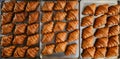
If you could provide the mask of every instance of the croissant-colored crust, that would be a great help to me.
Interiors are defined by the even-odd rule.
[[[88,26],[92,25],[94,18],[93,16],[87,16],[82,18],[81,26]]]
[[[93,45],[94,41],[94,36],[91,36],[87,38],[82,40],[82,48],[85,49],[91,47],[93,47],[94,43]]]
[[[65,12],[60,11],[56,12],[53,18],[53,20],[60,21],[64,20],[67,14],[66,12]]]
[[[67,36],[67,32],[60,32],[56,35],[56,39],[55,42],[57,43],[64,42],[65,41]]]
[[[16,37],[15,35],[13,42],[11,43],[16,44],[24,44],[24,42],[27,36],[25,35],[17,35]]]
[[[96,30],[95,35],[97,38],[108,37],[109,28],[107,27],[103,27],[105,28],[100,28]]]
[[[110,27],[109,31],[108,35],[109,33],[109,37],[112,36],[120,34],[119,33],[119,25],[115,25],[115,26]]]
[[[94,55],[94,58],[104,58],[106,54],[107,49],[105,47],[103,48],[97,48]]]
[[[57,2],[54,6],[54,10],[63,10],[66,4],[66,1],[57,1]]]
[[[27,3],[23,1],[15,3],[14,12],[20,12],[24,11],[25,7],[25,6]]]
[[[108,47],[118,46],[119,44],[119,36],[117,35],[113,36],[112,35],[109,39],[108,43]]]
[[[96,28],[100,27],[101,26],[106,24],[107,19],[107,15],[103,15],[95,19],[95,21],[93,27]]]
[[[91,26],[84,28],[82,34],[82,38],[85,39],[93,35],[93,27]]]
[[[54,35],[53,31],[52,33],[48,33],[43,35],[42,43],[47,43],[52,42]]]
[[[95,47],[99,48],[103,47],[107,47],[108,43],[108,38],[107,37],[104,37],[96,39],[95,46]]]
[[[14,27],[14,24],[11,23],[9,24],[2,25],[2,34],[7,34],[12,32]]]
[[[89,47],[91,48],[84,49],[82,53],[82,57],[84,58],[88,57],[92,57],[93,59],[95,51],[95,47]]]
[[[117,15],[120,11],[120,5],[112,5],[114,6],[110,6],[108,9],[108,14],[111,15]]]
[[[96,7],[96,4],[94,3],[92,4],[91,4],[85,7],[82,14],[87,15],[94,15]]]
[[[44,22],[48,22],[52,20],[52,16],[53,12],[44,12],[42,17],[41,22],[46,23]]]
[[[52,11],[53,10],[54,2],[45,2],[42,7],[42,11]]]
[[[109,5],[107,4],[102,4],[104,5],[99,5],[96,9],[95,13],[96,17],[98,15],[105,14],[109,11],[108,10]]]
[[[65,52],[66,46],[67,46],[67,42],[60,42],[62,43],[58,43],[55,48],[55,51],[56,53]]]
[[[66,11],[67,11],[75,9],[75,7],[78,3],[78,1],[69,1],[66,3],[65,10]]]
[[[63,31],[65,29],[66,23],[67,22],[56,22],[56,23],[53,30],[55,32]]]
[[[66,29],[67,31],[71,31],[76,29],[78,24],[79,24],[79,21],[77,20],[71,20],[73,21],[69,21]]]

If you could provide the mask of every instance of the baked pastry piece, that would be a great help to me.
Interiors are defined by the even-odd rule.
[[[76,9],[68,11],[68,13],[66,19],[69,20],[75,20],[77,18],[79,11]]]
[[[95,46],[95,47],[99,48],[103,47],[107,47],[108,45],[108,38],[107,37],[104,37],[96,39]]]
[[[85,7],[82,13],[82,14],[87,15],[94,15],[95,13],[96,8],[96,4],[94,3],[92,4],[91,4]]]
[[[3,36],[1,40],[1,46],[9,46],[10,45],[13,38],[13,36],[11,35],[7,35],[9,36]]]
[[[54,10],[64,10],[65,4],[66,6],[66,1],[57,1],[57,3],[55,3],[54,8]]]
[[[15,3],[11,1],[9,2],[4,2],[1,10],[4,12],[12,12],[15,4]]]
[[[71,31],[76,29],[78,25],[79,21],[77,20],[71,20],[73,21],[69,21],[66,29],[67,31]]]
[[[17,47],[15,51],[13,56],[19,58],[20,58],[24,57],[26,52],[28,48],[29,47],[23,46],[25,47]]]
[[[106,24],[107,20],[107,15],[103,15],[95,19],[95,21],[93,27],[96,28],[100,27],[101,26]]]
[[[41,22],[46,23],[44,22],[48,22],[52,20],[52,16],[53,12],[44,12],[42,17]]]
[[[106,54],[107,49],[105,47],[103,48],[97,48],[94,55],[94,58],[104,58]]]
[[[22,1],[20,2],[15,3],[14,12],[20,12],[24,11],[26,3],[27,2]]]
[[[93,27],[91,26],[84,28],[82,34],[82,38],[85,39],[93,35]]]
[[[56,12],[53,18],[53,20],[60,21],[64,20],[67,14],[66,12],[65,12],[60,11]]]
[[[67,46],[67,42],[60,42],[62,43],[58,43],[55,48],[55,51],[56,53],[65,52],[66,46]]]
[[[37,45],[35,44],[39,43],[39,34],[34,34],[36,35],[29,36],[27,42],[27,46]]]
[[[42,43],[47,43],[52,42],[54,35],[54,33],[52,32],[50,33],[44,34],[43,36]]]
[[[16,13],[13,19],[13,23],[17,22],[21,22],[25,21],[26,17],[27,17],[27,13],[25,12],[21,12],[23,13]]]
[[[119,47],[117,46],[113,47],[108,48],[106,55],[106,57],[114,57],[119,55]]]
[[[66,40],[67,36],[67,32],[60,32],[56,35],[56,39],[55,42],[57,43],[64,42]]]
[[[36,10],[39,5],[39,2],[37,1],[31,1],[27,3],[26,10],[27,12],[34,11]]]
[[[29,15],[29,19],[28,23],[30,24],[38,22],[39,16],[39,11],[36,11],[34,12]]]
[[[69,1],[66,3],[65,10],[66,11],[67,11],[75,9],[75,7],[78,3],[78,1]]]
[[[106,24],[108,27],[114,25],[118,25],[120,16],[118,15],[112,15],[114,16],[110,16],[107,20],[107,23]],[[113,21],[113,19],[114,19],[114,20]]]
[[[75,55],[77,50],[77,44],[73,43],[75,44],[71,44],[68,46],[67,47],[66,51],[65,52],[66,57],[67,56],[71,55]]]
[[[118,46],[119,44],[119,36],[117,35],[113,36],[112,35],[109,39],[108,43],[108,47]]]
[[[15,28],[14,34],[21,34],[25,33],[26,28],[27,24],[17,24]]]
[[[9,12],[7,13],[3,13],[2,15],[1,24],[3,25],[11,22],[12,21],[13,13]]]
[[[39,28],[39,24],[35,23],[37,24],[28,25],[27,29],[27,33],[28,35],[35,34],[37,32]]]
[[[52,22],[48,22],[50,23],[47,23],[43,25],[42,34],[43,34],[47,33],[52,32],[53,27],[54,23]]]
[[[65,29],[66,23],[64,22],[56,22],[56,23],[53,30],[55,32],[63,31]]]
[[[13,52],[15,48],[15,46],[8,46],[10,47],[6,47],[2,49],[2,57],[11,57]]]
[[[11,23],[9,24],[2,25],[2,34],[6,34],[11,33],[14,27],[14,24]]]
[[[91,36],[87,38],[82,40],[82,48],[85,49],[91,47],[95,46],[94,45],[93,42],[94,44],[94,36]]]
[[[27,55],[26,53],[27,57],[31,58],[35,58],[37,56],[39,49],[38,47],[33,47],[35,48],[29,48],[27,51]]]
[[[27,36],[25,35],[18,35],[14,37],[14,39],[12,43],[15,44],[22,44],[20,45],[24,44],[24,42]]]
[[[42,11],[52,11],[53,10],[54,2],[45,2],[42,7]]]
[[[104,28],[100,28],[96,30],[95,35],[97,38],[108,37],[109,28],[107,27],[102,27]]]
[[[82,57],[85,58],[91,57],[92,59],[94,57],[95,49],[95,47],[89,47],[91,48],[84,49],[82,53]]]
[[[55,46],[54,44],[48,44],[50,45],[46,45],[42,51],[42,54],[45,55],[49,55],[53,54]]]
[[[113,26],[109,28],[109,32],[108,35],[111,36],[118,35],[119,33],[119,25],[114,25],[116,26]]]
[[[96,9],[95,13],[96,17],[98,15],[105,14],[109,11],[108,10],[109,5],[107,4],[102,4],[104,5],[99,5]]]
[[[120,5],[112,5],[114,6],[110,6],[108,9],[108,14],[111,15],[117,15],[120,11]]]
[[[92,25],[94,20],[94,16],[87,16],[82,18],[81,26],[88,26]]]

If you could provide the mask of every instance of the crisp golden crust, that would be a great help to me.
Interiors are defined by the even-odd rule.
[[[27,24],[17,24],[15,28],[14,34],[21,34],[25,33],[26,28]]]
[[[94,55],[94,58],[104,58],[106,54],[107,50],[106,48],[97,48]]]
[[[57,1],[57,3],[55,3],[54,8],[54,10],[64,10],[65,4],[66,6],[66,1]]]
[[[78,3],[78,1],[69,1],[66,3],[65,10],[66,11],[67,11],[75,9],[75,7]]]
[[[20,12],[24,11],[25,7],[25,6],[27,3],[23,1],[15,3],[14,12]]]
[[[27,13],[28,12],[35,11],[39,5],[40,3],[37,1],[30,1],[32,2],[28,2],[26,8]]]
[[[11,35],[7,35],[9,36],[3,36],[1,40],[1,46],[9,46],[10,45],[13,38],[13,36]]]
[[[71,20],[73,21],[69,21],[66,29],[67,31],[71,31],[77,29],[77,27],[79,23],[79,21],[77,20]]]
[[[47,43],[52,42],[54,35],[53,31],[52,33],[48,33],[43,35],[42,43]]]
[[[60,42],[62,43],[58,43],[55,48],[55,51],[56,53],[65,52],[66,46],[67,46],[67,42]]]
[[[14,27],[14,24],[10,23],[11,24],[2,25],[2,34],[6,34],[11,33]]]
[[[108,43],[108,47],[118,46],[119,44],[119,36],[117,35],[113,36],[112,35],[109,39]]]
[[[16,45],[17,44],[22,44],[20,45],[24,44],[24,42],[27,36],[25,35],[17,35],[16,37],[15,35],[13,42],[12,43]]]
[[[108,37],[112,36],[120,34],[119,33],[119,25],[115,25],[115,26],[110,27],[108,35],[110,36]]]
[[[46,45],[42,51],[42,54],[45,55],[49,55],[53,54],[55,46],[54,44],[49,44],[51,45]]]
[[[46,23],[44,22],[48,22],[52,20],[52,16],[53,12],[44,12],[42,17],[41,22]]]
[[[67,14],[66,12],[65,12],[60,11],[56,12],[53,18],[53,20],[60,21],[64,20]]]
[[[56,22],[53,30],[55,32],[63,31],[65,29],[66,23],[64,22]]]
[[[120,11],[120,5],[113,5],[109,7],[108,10],[108,15],[117,15]]]
[[[52,11],[53,10],[54,2],[45,2],[42,7],[42,11]]]
[[[66,40],[67,36],[67,32],[59,32],[56,36],[55,42],[57,43],[64,42]]]

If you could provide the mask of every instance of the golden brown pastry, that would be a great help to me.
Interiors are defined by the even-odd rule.
[[[66,46],[67,46],[67,42],[60,42],[62,43],[58,43],[55,48],[55,51],[56,53],[65,52]]]
[[[53,20],[60,21],[64,20],[67,14],[66,12],[65,12],[60,11],[56,12],[53,18]]]
[[[65,29],[66,23],[64,22],[56,22],[56,23],[53,30],[55,32],[63,31]]]
[[[42,11],[52,11],[53,10],[54,2],[45,2],[42,7]]]
[[[43,36],[42,43],[47,43],[52,42],[54,35],[54,33],[52,32],[50,33],[44,34]]]
[[[66,3],[65,10],[66,11],[67,11],[75,9],[75,7],[78,3],[78,1],[69,1]]]
[[[94,20],[94,16],[87,16],[82,18],[81,26],[88,26],[92,25]]]
[[[27,55],[26,53],[27,57],[31,58],[35,58],[37,56],[39,49],[40,48],[37,47],[33,48],[29,48],[27,51]]]
[[[75,55],[77,50],[77,44],[73,43],[75,44],[71,44],[68,46],[67,47],[66,51],[65,52],[66,57],[67,56],[71,55]]]
[[[65,4],[66,6],[66,1],[57,1],[57,3],[55,3],[54,8],[54,10],[64,10]]]
[[[1,40],[1,46],[9,46],[10,45],[13,38],[13,36],[11,35],[7,35],[9,36],[3,36]]]
[[[118,46],[119,44],[119,36],[117,35],[113,36],[112,35],[109,39],[108,43],[108,47]]]
[[[24,11],[25,7],[25,6],[27,3],[23,1],[15,3],[14,12],[20,12]]]
[[[42,51],[42,54],[45,55],[49,55],[53,54],[55,46],[54,44],[48,44],[50,45],[46,45]]]
[[[56,39],[55,42],[57,43],[64,42],[66,40],[67,36],[67,32],[60,32],[56,35]]]
[[[77,18],[79,11],[76,9],[68,11],[68,13],[66,17],[67,20],[75,20]]]
[[[118,35],[119,33],[119,25],[115,25],[115,26],[110,27],[108,35],[111,36]]]
[[[13,23],[17,22],[21,22],[25,21],[26,17],[27,17],[27,13],[26,12],[22,12],[20,13],[16,13],[13,19]]]
[[[35,11],[39,5],[39,2],[37,1],[30,1],[32,2],[28,2],[26,8],[27,13],[28,12],[33,11]]]
[[[87,15],[94,15],[95,13],[96,8],[96,4],[94,3],[92,4],[91,4],[85,7],[82,13],[82,14]]]
[[[117,15],[120,11],[120,5],[112,5],[114,6],[110,6],[108,9],[108,14],[111,15]]]
[[[52,20],[52,16],[53,12],[44,12],[42,17],[41,22],[46,23],[44,22],[48,22]]]
[[[17,24],[15,28],[14,34],[21,34],[25,33],[26,28],[27,24]]]
[[[103,15],[95,19],[95,21],[93,27],[96,28],[100,27],[101,26],[106,24],[107,20],[107,15]]]
[[[117,46],[113,47],[108,48],[106,55],[106,57],[114,57],[119,55],[119,47]]]
[[[82,34],[82,38],[85,39],[93,35],[93,27],[91,26],[84,28]]]
[[[107,47],[108,45],[108,38],[107,37],[104,37],[96,39],[95,46],[95,47],[99,48],[103,47]]]
[[[35,23],[37,24],[28,25],[27,29],[27,33],[28,35],[35,34],[37,32],[39,28],[39,24]]]
[[[15,35],[13,42],[11,43],[16,44],[24,44],[24,42],[27,36],[25,35],[17,35],[16,37]]]
[[[11,24],[2,25],[2,34],[6,34],[11,33],[14,27],[14,24],[10,23]]]
[[[82,48],[85,49],[91,47],[95,46],[94,45],[93,42],[94,44],[94,36],[91,36],[87,38],[82,40]]]
[[[15,48],[15,46],[8,46],[10,47],[6,47],[2,49],[2,57],[11,57],[13,52]]]
[[[29,15],[29,19],[28,23],[30,24],[38,22],[39,16],[39,11],[36,11],[34,12]]]
[[[39,34],[34,34],[36,35],[29,36],[27,42],[27,46],[37,45],[35,44],[39,43]]]
[[[15,51],[13,56],[19,58],[20,58],[24,57],[26,52],[28,48],[29,47],[23,46],[25,47],[17,47]]]
[[[99,5],[96,9],[95,13],[96,17],[98,15],[105,14],[109,11],[108,10],[109,5],[107,4],[102,4],[104,5]]]
[[[77,20],[73,20],[68,22],[66,30],[69,31],[71,31],[76,29],[79,23],[79,21]]]
[[[48,23],[47,23],[43,25],[42,34],[53,32],[52,31],[53,28],[54,22],[50,22]]]
[[[88,58],[89,57],[93,58],[95,53],[95,47],[89,47],[91,48],[84,49],[82,53],[82,57],[84,58]]]
[[[109,28],[108,27],[104,27],[102,28],[98,28],[95,33],[95,35],[97,38],[108,37]]]
[[[105,47],[103,48],[97,48],[94,55],[94,58],[104,58],[106,54],[107,49]]]
[[[9,12],[10,13],[3,13],[2,15],[1,24],[3,25],[11,22],[12,21],[13,13]]]

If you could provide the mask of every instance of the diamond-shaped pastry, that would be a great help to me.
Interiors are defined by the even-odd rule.
[[[14,12],[20,12],[24,11],[26,3],[27,2],[22,1],[20,2],[15,3]]]
[[[55,32],[63,31],[65,29],[66,23],[64,22],[56,22],[53,30]]]
[[[119,44],[119,36],[117,35],[113,36],[112,35],[109,39],[108,43],[108,47],[118,46]]]
[[[52,11],[53,10],[54,2],[45,2],[42,7],[42,11]]]
[[[48,33],[43,35],[42,43],[47,43],[52,42],[54,35],[53,31],[52,33]]]
[[[109,32],[108,35],[111,36],[118,35],[119,33],[119,25],[114,25],[116,26],[113,26],[109,28]]]
[[[66,3],[65,10],[66,11],[67,11],[75,9],[75,7],[78,3],[78,1],[69,1]]]
[[[1,46],[9,46],[10,45],[13,38],[13,36],[11,35],[7,35],[9,36],[3,36],[1,40]]]
[[[64,42],[66,40],[67,36],[67,32],[60,32],[56,35],[56,39],[55,42],[57,43]]]
[[[42,17],[41,22],[46,23],[44,22],[48,22],[52,20],[52,16],[53,12],[44,12]]]
[[[66,1],[57,1],[57,3],[55,3],[54,8],[54,10],[64,10],[65,4],[66,6]]]
[[[116,4],[118,5],[113,5],[108,8],[108,15],[115,15],[119,14],[120,10],[119,12],[120,8],[120,5]]]
[[[104,58],[106,55],[107,48],[105,47],[101,48],[97,48],[94,55],[94,58]]]
[[[66,12],[65,12],[60,11],[56,12],[53,18],[53,20],[60,21],[64,20],[67,14]]]
[[[14,24],[11,23],[9,24],[2,25],[2,34],[6,34],[11,33],[14,27]]]
[[[66,30],[69,31],[71,31],[77,29],[77,26],[79,22],[78,20],[73,20],[68,22]]]
[[[58,43],[55,48],[55,51],[56,53],[65,52],[66,46],[67,46],[67,42],[60,42],[62,43]]]

